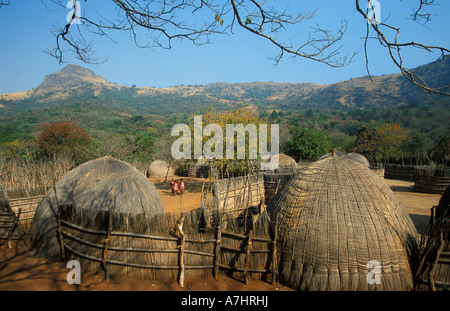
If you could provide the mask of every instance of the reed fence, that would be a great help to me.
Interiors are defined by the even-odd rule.
[[[387,164],[386,164],[385,163],[385,167],[384,178],[389,179],[411,180],[414,180],[414,166],[410,165]]]
[[[414,169],[414,180],[415,182],[414,187],[414,191],[419,192],[426,193],[443,194],[447,188],[450,184],[450,168],[448,167],[417,166]]]
[[[10,200],[4,199],[0,199],[0,239],[7,239],[9,247],[11,248],[11,240],[20,240],[25,238],[29,233],[32,220],[33,220],[37,205],[38,205],[45,196],[34,196],[34,197],[11,199]]]
[[[248,282],[249,277],[255,278],[265,276],[275,281],[277,273],[276,268],[276,235],[269,239],[266,233],[263,237],[256,233],[268,232],[268,218],[254,219],[254,225],[265,226],[266,230],[251,228],[245,233],[235,231],[230,229],[237,225],[231,218],[222,222],[216,229],[201,233],[192,229],[192,220],[198,218],[198,212],[183,214],[181,218],[174,222],[173,215],[157,215],[151,222],[158,223],[165,227],[170,222],[174,223],[169,235],[158,234],[159,229],[149,230],[145,233],[134,233],[114,230],[115,216],[109,212],[105,216],[106,225],[103,230],[88,228],[64,219],[64,207],[59,207],[57,234],[60,245],[61,258],[66,261],[73,256],[79,258],[83,269],[90,270],[101,269],[105,274],[105,279],[109,280],[112,275],[130,276],[151,279],[167,280],[176,278],[180,286],[184,287],[184,278],[189,277],[212,276],[219,277],[219,271],[224,270],[233,273],[241,273],[244,281]],[[222,229],[223,225],[228,223],[228,228]],[[160,217],[169,217],[168,221]],[[185,221],[187,217],[191,217],[190,221]]]

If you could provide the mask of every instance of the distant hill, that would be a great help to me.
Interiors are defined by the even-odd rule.
[[[367,76],[327,85],[307,83],[288,83],[266,82],[240,83],[213,83],[206,85],[185,85],[167,88],[142,87],[141,88],[117,85],[97,75],[93,71],[77,65],[68,65],[60,71],[46,76],[41,84],[32,90],[7,94],[0,94],[0,110],[5,118],[10,118],[17,114],[51,111],[53,115],[58,116],[57,109],[63,109],[66,113],[75,107],[75,112],[97,110],[107,114],[112,111],[128,114],[152,114],[166,116],[183,113],[187,114],[201,111],[213,103],[216,109],[221,110],[244,106],[252,106],[261,111],[279,110],[296,112],[308,109],[321,110],[339,110],[368,109],[406,105],[423,102],[427,100],[423,92],[399,74],[375,76],[372,81]],[[450,56],[419,67],[414,70],[432,85],[450,85]]]

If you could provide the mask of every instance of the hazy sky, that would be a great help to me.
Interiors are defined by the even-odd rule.
[[[348,21],[348,29],[342,42],[341,55],[350,55],[355,51],[360,51],[351,64],[344,68],[333,68],[310,60],[298,58],[294,60],[286,58],[276,67],[269,58],[277,55],[278,50],[267,41],[245,32],[236,27],[233,35],[212,36],[212,44],[199,47],[194,46],[189,42],[174,42],[172,50],[156,49],[141,49],[135,46],[128,33],[110,33],[117,43],[104,38],[93,38],[92,43],[99,57],[108,56],[107,62],[99,65],[84,64],[71,56],[70,52],[66,53],[66,64],[60,65],[56,59],[49,56],[44,51],[55,48],[55,38],[51,31],[54,25],[63,26],[70,9],[56,7],[50,0],[28,1],[10,0],[11,4],[0,8],[0,93],[14,92],[28,90],[40,84],[46,75],[60,70],[69,63],[85,66],[109,81],[124,85],[163,87],[185,84],[206,84],[214,82],[249,82],[258,81],[332,83],[366,75],[362,38],[366,30],[366,23],[355,9],[353,0],[317,0],[313,1],[287,0],[267,0],[281,7],[288,5],[293,12],[303,12],[318,9],[316,18],[312,21],[289,29],[286,39],[301,42],[316,23],[331,30],[337,30],[342,19]],[[413,40],[431,45],[439,45],[449,48],[450,10],[450,0],[436,0],[440,5],[432,8],[432,21],[423,26],[410,20],[410,13],[418,6],[419,0],[379,0],[381,7],[381,18],[401,28],[401,41]],[[398,73],[397,69],[389,59],[387,50],[380,48],[378,42],[372,41],[369,46],[369,57],[371,73],[375,75]],[[411,68],[434,61],[439,55],[418,51],[406,52],[406,65]],[[89,12],[90,16],[98,11],[106,14],[112,10],[111,1],[80,1],[83,12]]]

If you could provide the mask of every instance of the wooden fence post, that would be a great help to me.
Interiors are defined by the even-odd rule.
[[[250,230],[248,236],[247,240],[246,253],[245,263],[244,270],[244,276],[245,284],[248,285],[249,277],[248,273],[250,258],[251,254],[252,244],[253,230]]]
[[[218,278],[218,274],[220,262],[221,248],[222,240],[221,242],[222,236],[222,224],[219,223],[218,228],[215,246],[215,251],[214,270],[214,278],[216,279]]]
[[[19,207],[18,214],[15,218],[15,220],[13,224],[10,229],[9,233],[8,234],[8,248],[11,249],[12,247],[12,240],[14,232],[19,225],[19,221],[21,214],[22,209],[20,208]],[[11,214],[15,216],[14,212],[11,212],[14,214]]]
[[[276,245],[277,241],[278,221],[278,217],[277,217],[275,222],[274,231],[274,238],[272,242],[272,285],[275,284],[277,277],[277,250]]]
[[[428,283],[430,291],[436,291],[435,284],[435,279],[434,281],[436,270],[437,268],[440,255],[444,247],[445,243],[444,244],[443,232],[441,232],[435,259],[434,259],[432,263],[431,268],[428,273],[428,275],[429,283]]]
[[[185,269],[184,260],[185,237],[185,235],[182,229],[183,226],[184,216],[183,214],[180,219],[177,221],[177,225],[178,231],[180,237],[179,254],[179,276],[178,278],[180,287],[184,287],[184,273]]]
[[[102,256],[102,266],[105,271],[105,280],[108,281],[110,280],[110,273],[106,263],[107,256],[109,243],[111,235],[112,221],[111,213],[112,212],[108,211],[108,222],[107,233],[105,238],[103,251]]]
[[[57,215],[56,219],[57,225],[56,229],[57,237],[60,247],[61,260],[65,260],[66,259],[65,250],[64,240],[63,237],[61,224],[60,219],[60,208],[58,204],[57,203],[56,209]],[[46,198],[50,205],[53,210],[54,210],[52,203],[49,197]],[[55,195],[56,193],[56,188],[55,190]]]

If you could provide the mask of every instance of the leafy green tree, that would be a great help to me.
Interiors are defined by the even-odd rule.
[[[411,134],[411,135],[409,140],[405,142],[405,151],[409,156],[411,164],[419,165],[428,164],[429,160],[429,154],[432,148],[432,142],[425,135],[420,133],[415,132]]]
[[[133,153],[133,157],[137,160],[146,161],[150,160],[151,155],[154,151],[154,139],[151,133],[147,132],[142,132],[135,136],[134,140],[134,144],[136,148]]]
[[[285,145],[282,148],[285,152],[287,154],[296,159],[296,161],[303,160],[311,161],[316,160],[321,156],[331,151],[331,139],[327,131],[316,131],[312,129],[307,128],[295,127],[291,128],[292,139],[287,141]]]
[[[371,123],[368,127],[364,127],[359,132],[355,144],[354,151],[363,154],[371,161],[382,162],[380,161],[388,162],[390,159],[397,160],[401,158],[405,155],[404,150],[405,144],[409,138],[409,134],[403,128],[400,124],[393,124],[389,123],[378,125],[375,123]]]
[[[443,164],[447,165],[450,161],[450,136],[448,135],[441,135],[435,142],[432,151],[432,160],[438,164]]]

